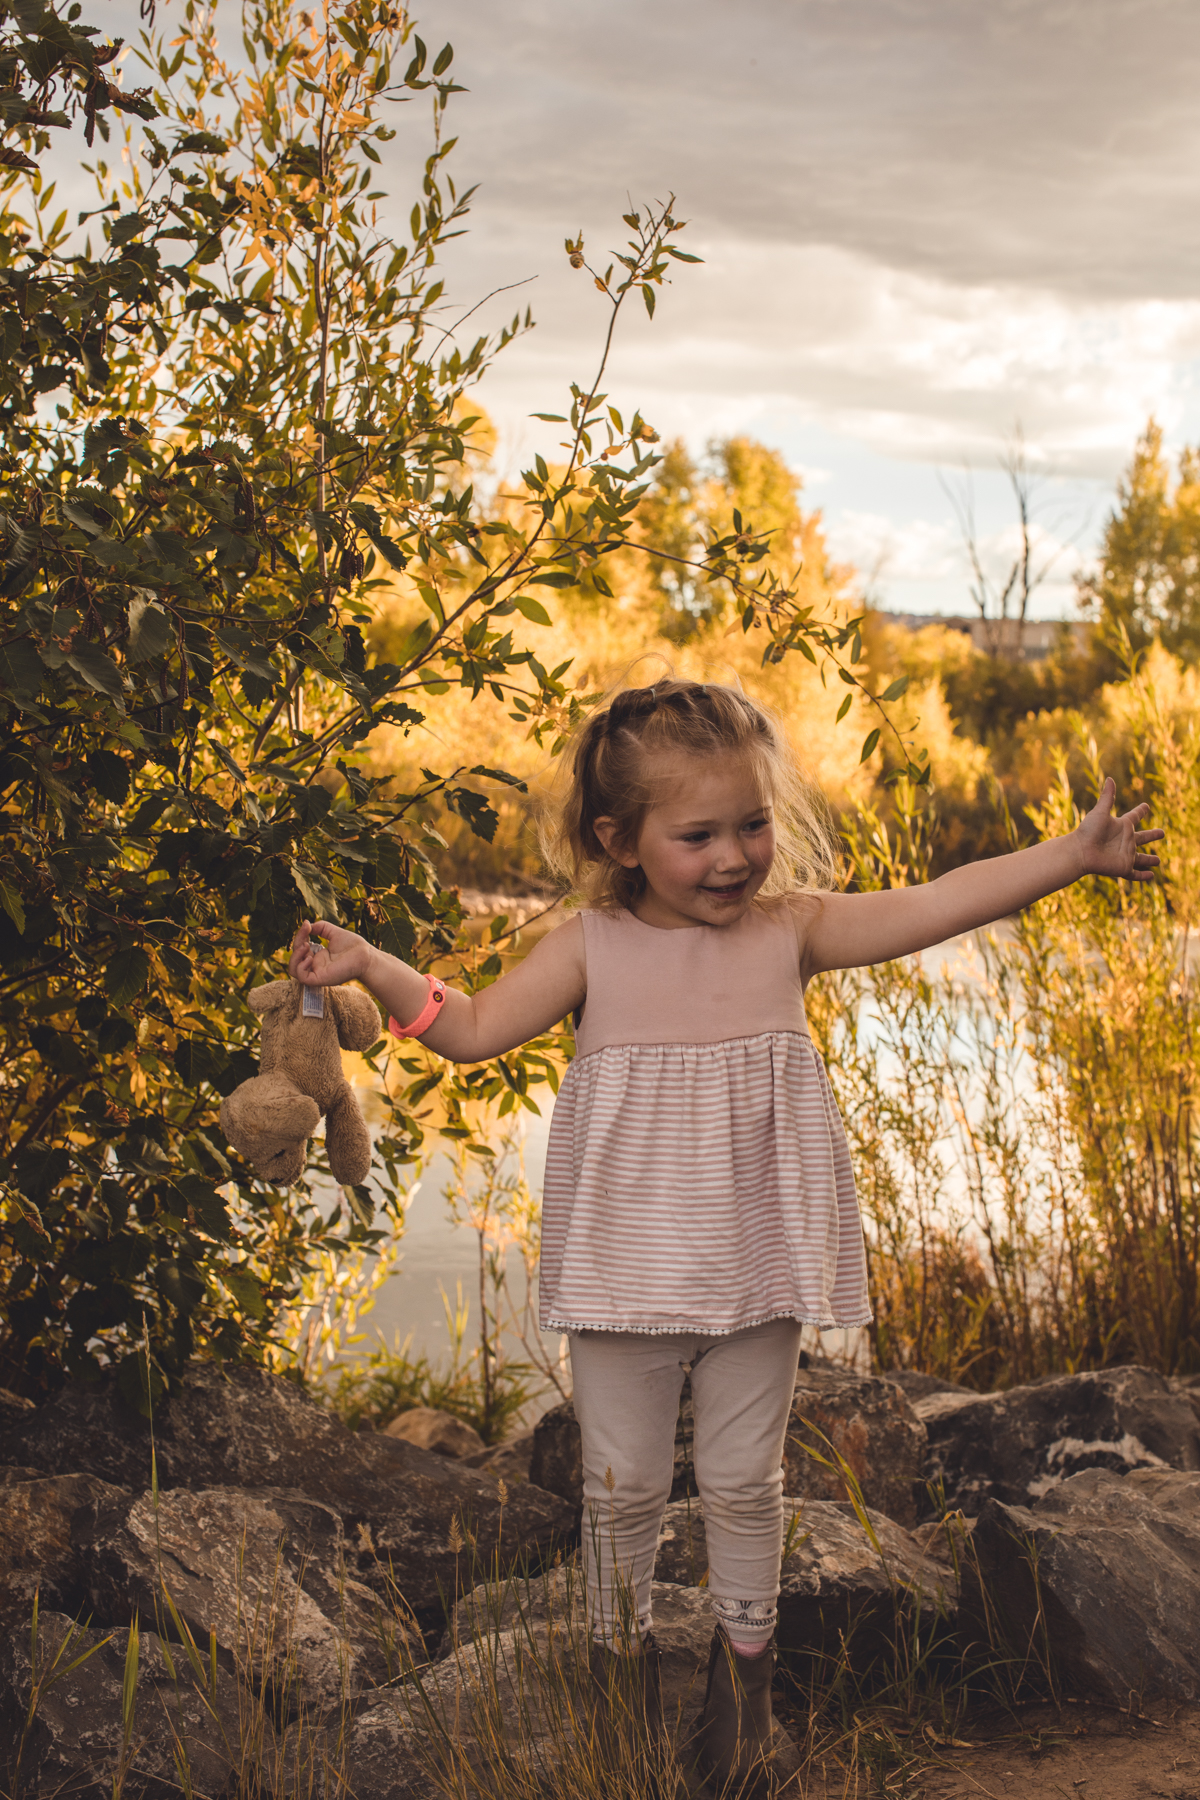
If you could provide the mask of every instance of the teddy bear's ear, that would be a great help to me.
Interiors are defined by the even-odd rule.
[[[339,1044],[344,1048],[355,1051],[366,1050],[380,1035],[380,1016],[374,1001],[363,991],[348,985],[325,989],[332,1003]]]
[[[277,1010],[292,998],[293,984],[291,980],[280,980],[252,989],[248,997],[248,1002],[252,1010],[259,1015]]]

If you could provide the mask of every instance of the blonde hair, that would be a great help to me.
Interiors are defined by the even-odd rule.
[[[775,807],[776,855],[761,895],[827,890],[837,882],[839,856],[829,807],[820,791],[803,776],[775,719],[740,691],[720,684],[666,678],[650,687],[625,689],[591,717],[579,733],[569,758],[569,775],[557,808],[543,826],[543,851],[553,871],[589,906],[604,909],[628,908],[646,886],[640,867],[626,868],[602,845],[594,826],[599,818],[614,821],[614,849],[625,852],[635,847],[646,815],[671,779],[655,771],[651,763],[665,752],[698,757],[747,757],[758,779],[761,799]]]

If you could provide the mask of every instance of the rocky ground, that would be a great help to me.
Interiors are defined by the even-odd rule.
[[[87,1800],[178,1794],[181,1745],[197,1799],[226,1800],[253,1774],[264,1793],[295,1793],[301,1770],[332,1767],[355,1800],[432,1800],[431,1755],[438,1742],[473,1761],[487,1793],[503,1794],[496,1730],[552,1771],[571,1761],[585,1634],[573,1553],[580,1510],[579,1434],[570,1405],[554,1409],[524,1438],[491,1452],[445,1414],[409,1413],[384,1432],[353,1435],[293,1384],[253,1371],[202,1366],[154,1421],[158,1498],[150,1491],[151,1432],[109,1385],[66,1391],[40,1409],[0,1397],[0,1788],[26,1797],[67,1791]],[[1085,1800],[1200,1799],[1200,1392],[1134,1367],[1076,1376],[988,1397],[919,1376],[863,1377],[823,1364],[800,1371],[786,1465],[790,1526],[780,1606],[780,1643],[792,1682],[827,1682],[849,1644],[849,1734],[824,1719],[816,1739],[781,1676],[781,1772],[810,1795],[1083,1795]],[[686,1404],[677,1445],[675,1492],[660,1544],[655,1602],[669,1708],[685,1741],[701,1696],[711,1627],[702,1511],[691,1490]],[[1062,1705],[934,1728],[928,1704],[907,1716],[874,1700],[894,1674],[898,1641],[948,1670],[988,1661],[1026,1693],[1053,1679]],[[136,1650],[136,1718],[123,1703]],[[40,1607],[38,1643],[30,1645],[33,1594]]]

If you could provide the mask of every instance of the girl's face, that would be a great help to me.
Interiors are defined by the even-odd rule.
[[[611,847],[612,822],[597,820],[596,831],[605,845],[625,867],[641,867],[647,886],[632,909],[643,922],[664,929],[731,924],[744,915],[768,875],[775,849],[772,807],[763,804],[760,784],[748,759],[677,757],[663,758],[655,773],[665,780],[664,798],[648,811],[635,848],[621,853]]]

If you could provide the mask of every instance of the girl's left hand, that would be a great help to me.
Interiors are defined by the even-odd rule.
[[[1143,882],[1150,880],[1161,863],[1158,856],[1143,849],[1146,844],[1163,839],[1166,833],[1160,829],[1138,829],[1140,823],[1149,816],[1150,806],[1144,802],[1123,815],[1114,816],[1115,782],[1109,777],[1104,783],[1095,805],[1077,828],[1075,835],[1079,844],[1085,873],[1101,874]]]
[[[363,978],[370,952],[369,947],[362,938],[329,921],[304,921],[296,933],[289,962],[289,974],[306,986],[334,985]]]

